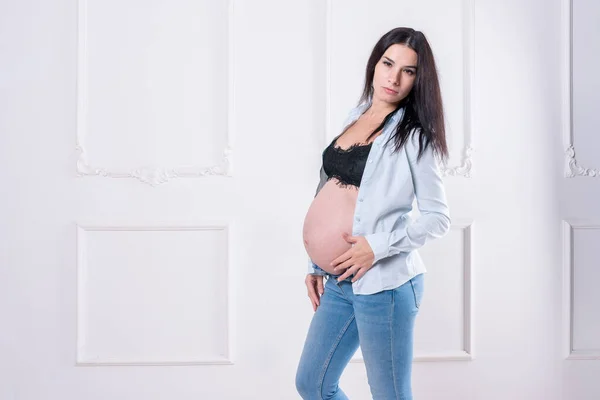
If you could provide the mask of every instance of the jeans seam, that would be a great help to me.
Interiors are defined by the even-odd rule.
[[[417,301],[416,294],[413,283],[412,278],[410,281],[413,294],[414,302],[415,302],[415,306],[418,310],[420,308],[418,303]]]
[[[391,293],[392,295],[391,309],[390,324],[390,349],[392,365],[392,370],[394,389],[396,399],[398,396],[398,391],[396,383],[396,376],[394,356],[394,346],[393,348],[394,340],[394,315],[395,293],[392,289]]]
[[[353,312],[343,327],[338,335],[325,361],[322,372],[319,378],[318,387],[319,391],[319,395],[322,400],[323,395],[322,391],[324,379],[326,372],[330,364],[331,359],[341,340],[341,339],[346,332],[348,328],[353,320],[355,316]]]
[[[336,285],[344,297],[345,299],[350,300],[350,299],[346,294],[340,285],[340,284],[344,282],[345,281],[338,282],[336,277],[335,277],[331,275],[328,279],[333,279],[334,284]],[[341,276],[340,274],[339,276]]]

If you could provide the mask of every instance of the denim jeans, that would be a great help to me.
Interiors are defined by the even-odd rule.
[[[312,318],[296,374],[296,389],[304,400],[341,400],[349,399],[339,386],[339,379],[347,364],[360,346],[366,368],[368,384],[374,400],[412,399],[411,377],[413,353],[413,334],[414,322],[419,310],[424,288],[424,277],[421,273],[399,287],[368,295],[354,295],[350,278],[337,283],[336,278],[340,276],[328,274],[318,308]]]

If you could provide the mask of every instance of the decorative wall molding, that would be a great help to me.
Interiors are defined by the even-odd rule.
[[[118,170],[96,167],[91,166],[87,161],[86,153],[81,141],[78,140],[76,150],[78,154],[77,165],[77,174],[80,176],[98,176],[116,178],[133,178],[153,186],[168,182],[174,178],[185,178],[215,175],[231,176],[231,148],[228,146],[224,151],[222,160],[216,165],[208,167],[197,167],[199,166],[173,168],[141,166],[130,170]]]
[[[417,354],[414,361],[423,362],[456,361],[470,361],[475,358],[474,331],[474,311],[473,288],[474,283],[472,263],[473,257],[473,245],[472,240],[473,236],[472,232],[474,221],[470,219],[455,219],[451,226],[451,230],[461,230],[463,233],[463,241],[464,245],[463,252],[464,261],[463,280],[464,284],[463,301],[464,307],[463,311],[464,315],[463,324],[463,348],[457,351],[450,351],[441,353],[425,354]]]
[[[465,147],[463,151],[463,158],[461,164],[453,167],[446,165],[441,166],[441,172],[442,176],[461,176],[467,178],[471,178],[473,145],[473,128],[474,124],[473,99],[474,73],[475,69],[474,56],[474,51],[475,47],[474,42],[475,18],[474,0],[462,0],[464,22],[463,23],[463,47],[464,51],[463,55],[464,65],[463,71],[464,85],[464,111]]]
[[[474,351],[474,333],[473,329],[474,325],[473,276],[472,265],[473,253],[472,234],[473,220],[469,219],[459,219],[454,221],[451,226],[451,230],[459,230],[463,232],[463,241],[464,245],[463,250],[464,265],[463,274],[463,302],[464,306],[463,313],[464,317],[463,322],[463,340],[462,349],[443,352],[424,354],[415,354],[413,361],[418,362],[466,361],[470,361],[475,358]],[[363,358],[354,358],[349,362],[356,363],[364,363]]]
[[[234,339],[235,325],[233,289],[230,262],[230,245],[228,249],[226,270],[227,280],[227,302],[226,306],[227,318],[227,325],[224,334],[227,338],[226,354],[221,358],[209,359],[200,359],[191,361],[169,360],[159,360],[151,362],[138,360],[103,360],[98,356],[86,354],[85,331],[85,293],[84,289],[87,278],[86,274],[87,268],[87,260],[85,236],[87,232],[98,231],[173,231],[177,232],[211,230],[226,231],[228,244],[230,240],[231,221],[213,221],[209,223],[191,226],[184,225],[174,226],[134,226],[112,225],[88,225],[76,224],[77,254],[76,280],[77,284],[76,307],[76,366],[111,366],[132,365],[136,366],[149,365],[169,366],[192,365],[234,365],[234,359]]]
[[[573,104],[572,106],[573,93],[572,82],[573,78],[572,73],[573,55],[572,51],[573,37],[573,5],[572,0],[562,0],[562,19],[563,32],[562,36],[563,58],[563,91],[562,95],[563,99],[563,137],[565,145],[565,177],[571,178],[576,176],[593,177],[600,177],[600,168],[585,168],[580,166],[576,158],[576,153],[573,141]]]
[[[81,177],[92,176],[115,178],[134,178],[141,182],[154,186],[168,182],[174,178],[193,178],[207,176],[232,176],[232,137],[234,109],[234,75],[233,71],[234,61],[234,0],[229,0],[228,23],[228,115],[226,127],[226,146],[222,153],[222,159],[213,166],[181,166],[177,167],[155,166],[141,166],[127,170],[121,170],[109,167],[94,166],[88,162],[87,151],[85,146],[87,106],[87,6],[88,0],[78,0],[78,38],[77,61],[77,129],[76,152],[77,156],[76,169],[76,174]]]
[[[442,176],[461,176],[466,178],[470,178],[473,164],[472,155],[474,150],[473,145],[473,108],[474,52],[474,0],[462,0],[463,14],[465,20],[462,24],[463,28],[463,47],[464,51],[463,56],[464,63],[463,76],[465,82],[464,89],[464,113],[463,117],[464,121],[466,142],[463,151],[461,164],[456,166],[441,165],[440,172]],[[327,0],[326,9],[326,70],[326,116],[325,143],[329,144],[330,138],[334,136],[331,132],[331,76],[332,32],[332,0]]]
[[[449,167],[444,163],[440,168],[440,172],[443,177],[450,176],[462,176],[466,178],[471,178],[472,161],[472,157],[473,149],[469,144],[464,150],[464,154],[461,166]]]
[[[565,153],[566,157],[566,164],[565,175],[570,178],[572,177],[579,176],[596,177],[600,176],[600,169],[581,168],[578,164],[575,156],[575,152],[574,145],[571,142]]]
[[[574,270],[574,260],[573,233],[575,229],[587,229],[600,230],[600,222],[596,223],[591,221],[562,220],[563,230],[563,293],[564,341],[565,359],[570,360],[600,360],[600,348],[596,349],[574,350],[573,342],[574,332],[573,327],[574,288],[573,284]]]

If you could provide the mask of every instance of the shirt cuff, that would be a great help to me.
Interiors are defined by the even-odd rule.
[[[372,234],[365,235],[365,239],[366,239],[374,254],[374,260],[373,264],[384,258],[388,256],[389,248],[389,233],[385,232],[380,232]]]

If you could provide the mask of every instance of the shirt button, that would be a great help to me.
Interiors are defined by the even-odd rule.
[[[363,198],[359,198],[359,202],[363,202]]]
[[[356,221],[360,221],[360,217],[356,217]]]
[[[374,160],[369,160],[369,163],[372,163],[373,161]]]

